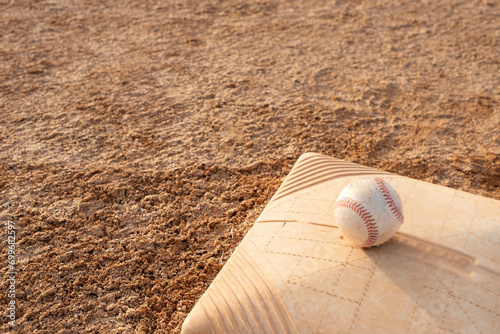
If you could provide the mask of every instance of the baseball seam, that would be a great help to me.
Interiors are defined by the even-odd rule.
[[[398,207],[394,201],[393,197],[391,196],[390,192],[385,183],[381,178],[375,178],[375,180],[379,188],[383,195],[388,206],[400,224],[403,224],[404,220],[404,217],[401,211]]]
[[[359,203],[352,199],[347,197],[343,197],[336,201],[334,207],[336,208],[340,207],[347,208],[352,210],[361,218],[365,225],[367,229],[368,233],[368,239],[360,246],[367,247],[372,246],[376,242],[378,238],[378,230],[375,222],[372,216],[368,210]]]

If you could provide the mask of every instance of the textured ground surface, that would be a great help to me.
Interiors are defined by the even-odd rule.
[[[188,312],[230,255],[302,152],[313,151],[500,200],[500,8],[497,1],[385,1],[381,0],[325,1],[126,1],[0,0],[0,217],[2,229],[0,280],[0,331],[12,330],[7,323],[7,220],[16,223],[16,330],[21,333],[95,333],[177,333]]]

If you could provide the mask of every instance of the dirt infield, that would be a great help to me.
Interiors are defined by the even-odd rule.
[[[220,269],[282,181],[300,154],[312,151],[500,200],[500,7],[496,1],[384,1],[380,0],[292,1],[126,1],[0,0],[0,221],[2,228],[0,284],[0,330],[24,333],[178,333],[186,315]],[[15,297],[9,299],[7,223],[15,223]],[[15,327],[9,325],[7,306],[15,299]]]

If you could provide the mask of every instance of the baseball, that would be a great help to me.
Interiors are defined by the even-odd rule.
[[[335,203],[335,219],[343,235],[356,244],[363,247],[377,246],[388,240],[397,232],[404,220],[402,204],[401,200],[395,189],[386,182],[380,178],[376,177],[357,180],[343,188],[338,197]]]

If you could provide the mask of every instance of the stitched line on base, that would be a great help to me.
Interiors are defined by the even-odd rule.
[[[368,238],[362,246],[367,247],[371,246],[377,241],[378,237],[378,232],[376,224],[374,221],[373,217],[366,208],[352,199],[347,197],[343,197],[336,201],[334,208],[342,207],[350,209],[357,213],[359,217],[363,220],[368,232]]]
[[[390,192],[385,183],[381,178],[375,178],[375,180],[379,187],[384,197],[387,204],[392,212],[400,223],[401,225],[404,221],[404,217],[402,213],[394,201],[390,193]]]

